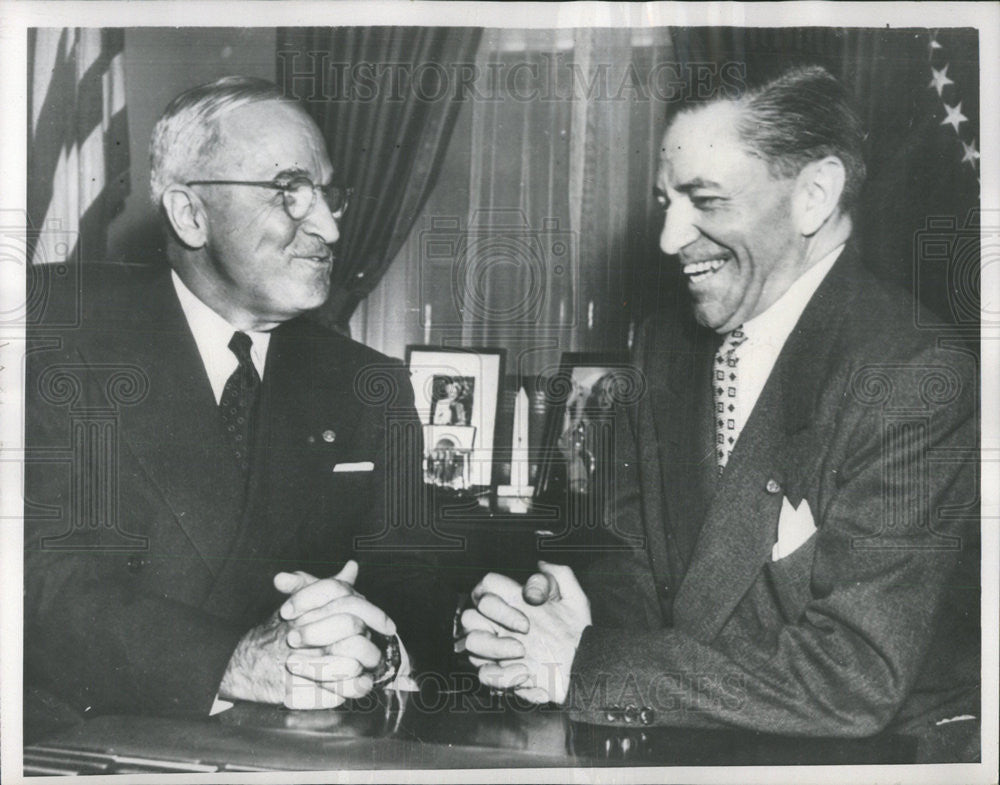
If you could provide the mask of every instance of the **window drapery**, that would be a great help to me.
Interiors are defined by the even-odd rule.
[[[288,95],[299,98],[324,132],[337,180],[356,192],[342,224],[330,299],[315,315],[323,323],[343,330],[359,302],[374,288],[408,234],[435,182],[460,108],[461,93],[449,79],[453,65],[468,62],[474,56],[482,30],[476,28],[335,27],[331,28],[283,28],[278,30],[278,82]]]
[[[636,291],[646,288],[650,253],[648,238],[660,219],[650,195],[656,175],[658,144],[666,119],[663,104],[643,86],[656,63],[672,60],[669,30],[485,30],[476,63],[473,99],[462,106],[440,182],[392,268],[358,314],[359,337],[391,354],[401,355],[407,343],[427,342],[454,345],[499,345],[508,349],[508,369],[521,377],[555,371],[561,352],[624,348],[633,325]]]

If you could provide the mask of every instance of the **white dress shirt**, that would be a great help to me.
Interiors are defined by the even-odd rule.
[[[236,329],[189,290],[176,272],[172,270],[171,277],[183,311],[196,343],[215,396],[216,404],[220,402],[226,382],[238,366],[238,360],[228,345]],[[267,352],[271,333],[245,331],[251,340],[251,357],[260,379],[263,380]]]
[[[238,359],[227,346],[237,329],[192,293],[173,269],[170,276],[186,319],[193,335],[212,388],[216,403],[220,402],[226,382],[238,366]],[[251,340],[251,359],[262,381],[270,335],[265,332],[246,332]],[[231,708],[234,704],[216,696],[210,712],[211,716]]]
[[[738,349],[739,361],[739,382],[736,392],[736,407],[742,414],[740,422],[745,425],[770,375],[782,349],[809,302],[844,248],[843,243],[818,261],[797,279],[782,296],[765,311],[749,320],[742,327],[747,339]]]

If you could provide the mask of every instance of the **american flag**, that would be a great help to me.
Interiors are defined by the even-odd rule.
[[[28,30],[28,182],[27,207],[29,226],[36,230],[57,230],[73,239],[54,250],[47,244],[38,244],[31,251],[32,264],[64,263],[76,258],[101,259],[106,255],[107,223],[121,208],[129,189],[129,160],[123,65],[124,31],[120,29],[46,28]]]
[[[933,31],[927,46],[930,76],[927,88],[936,94],[936,107],[941,126],[950,126],[960,146],[954,145],[955,153],[961,155],[960,165],[970,167],[980,183],[979,171],[980,154],[977,148],[976,130],[979,124],[977,107],[971,106],[967,96],[963,95],[961,76],[953,72],[949,77],[949,70],[952,66],[949,48],[942,44],[939,31]]]

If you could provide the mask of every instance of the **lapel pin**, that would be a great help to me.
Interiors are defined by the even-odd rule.
[[[771,478],[766,481],[765,490],[770,494],[778,494],[781,490],[781,486],[776,479]]]
[[[333,443],[336,438],[336,432],[331,429],[327,429],[322,432],[322,439],[327,443]]]

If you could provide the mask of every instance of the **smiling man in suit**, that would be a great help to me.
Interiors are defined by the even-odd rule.
[[[974,363],[913,324],[911,298],[873,278],[858,258],[851,215],[863,182],[862,128],[839,83],[822,68],[801,66],[734,99],[722,98],[681,110],[673,117],[663,141],[656,196],[666,215],[659,245],[685,277],[692,312],[660,315],[648,322],[634,353],[650,392],[616,422],[615,527],[645,543],[625,556],[608,556],[578,578],[566,566],[546,564],[522,586],[503,576],[488,574],[472,592],[477,607],[464,612],[462,641],[485,684],[514,690],[527,700],[568,704],[588,720],[609,724],[735,727],[791,735],[860,737],[887,729],[919,737],[921,760],[969,760],[978,756],[979,634],[977,388]]]
[[[322,134],[304,110],[263,80],[231,76],[178,95],[158,122],[151,143],[152,199],[165,223],[169,267],[84,269],[82,321],[76,328],[39,333],[28,365],[26,521],[25,680],[84,712],[210,712],[220,699],[275,703],[297,708],[327,708],[366,694],[406,664],[408,650],[418,664],[432,665],[434,638],[448,640],[450,595],[419,557],[421,526],[389,517],[415,511],[395,490],[419,487],[420,440],[409,382],[401,364],[299,317],[326,301],[347,192],[335,183]],[[69,464],[39,460],[69,451]]]

